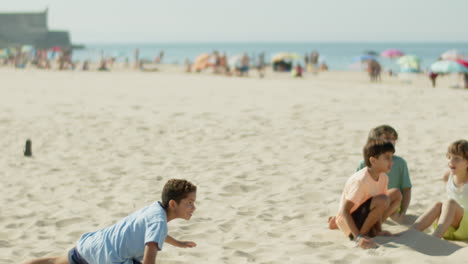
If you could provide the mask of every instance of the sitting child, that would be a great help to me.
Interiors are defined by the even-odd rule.
[[[355,173],[348,179],[344,188],[337,216],[329,219],[330,225],[335,224],[347,237],[356,242],[358,246],[365,249],[378,246],[370,237],[378,235],[392,235],[388,232],[382,230],[381,226],[383,222],[399,208],[402,197],[400,192],[396,189],[387,190],[388,181],[387,172],[389,172],[392,166],[392,158],[394,151],[394,147],[392,143],[379,139],[370,139],[364,147],[363,152],[366,167]]]
[[[389,180],[388,185],[388,189],[397,188],[401,192],[402,196],[402,201],[398,211],[391,217],[395,220],[399,220],[404,217],[410,204],[412,184],[411,181],[407,164],[405,160],[401,157],[393,154],[393,164],[391,170],[387,174]],[[392,143],[396,149],[396,143],[398,139],[398,134],[396,130],[392,127],[388,125],[381,125],[374,128],[369,132],[368,139],[377,138]],[[362,160],[355,171],[359,171],[367,165]]]
[[[468,181],[468,141],[464,140],[459,140],[454,142],[449,146],[447,154],[449,171],[444,174],[443,179],[446,184],[446,191],[448,196],[448,200],[444,202],[437,202],[422,215],[417,219],[413,226],[417,230],[422,231],[429,227],[438,219],[438,223],[432,235],[439,238],[443,238],[453,240],[464,240],[468,239],[468,210],[464,210],[468,207],[468,188],[465,188]]]

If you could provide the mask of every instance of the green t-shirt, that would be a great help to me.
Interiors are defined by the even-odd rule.
[[[412,186],[406,161],[402,158],[398,156],[394,155],[393,158],[393,163],[391,171],[387,174],[389,179],[388,185],[388,189],[395,188],[399,189],[402,192],[406,188],[411,188]],[[365,167],[366,167],[364,161],[361,161],[356,171],[358,171]]]

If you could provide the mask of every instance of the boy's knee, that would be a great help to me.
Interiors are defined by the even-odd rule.
[[[379,208],[384,209],[388,208],[389,204],[390,204],[390,200],[389,196],[382,194],[380,195],[378,195],[373,198],[375,205],[375,207],[381,209]]]

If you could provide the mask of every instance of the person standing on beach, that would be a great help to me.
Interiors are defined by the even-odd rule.
[[[449,170],[442,177],[444,181],[448,200],[441,202],[437,202],[415,221],[412,227],[418,231],[422,231],[431,226],[434,222],[438,220],[432,235],[438,238],[443,238],[451,240],[468,240],[468,188],[465,187],[468,183],[468,141],[464,140],[459,140],[454,142],[448,147],[447,156]]]
[[[319,65],[318,66],[319,60],[319,53],[316,51],[312,51],[310,55],[310,63],[312,66],[312,72],[317,73],[318,73]]]
[[[467,89],[468,89],[468,73],[464,73],[464,88]]]
[[[265,53],[263,52],[261,52],[258,57],[257,66],[257,70],[260,78],[263,78],[265,75]]]
[[[139,69],[140,65],[139,56],[139,48],[136,48],[134,51],[134,64],[135,62],[134,67],[135,69]]]
[[[60,257],[46,257],[29,261],[23,264],[155,264],[158,251],[162,250],[164,241],[174,246],[184,248],[191,248],[197,246],[194,242],[177,240],[168,235],[168,230],[167,223],[172,220],[178,218],[189,220],[195,210],[196,193],[197,187],[188,181],[179,179],[171,179],[165,185],[162,192],[162,202],[155,202],[129,215],[115,224],[100,230],[82,235],[74,248],[69,251],[67,255]]]
[[[401,197],[401,193],[396,189],[387,190],[388,181],[387,172],[389,172],[392,166],[392,158],[394,151],[394,147],[392,143],[379,139],[372,139],[367,142],[363,149],[363,154],[366,165],[366,167],[353,174],[346,182],[341,198],[338,214],[334,217],[330,217],[329,222],[330,229],[334,229],[335,224],[350,240],[355,242],[360,247],[364,249],[374,248],[378,245],[370,238],[378,235],[387,236],[392,235],[387,231],[382,231],[382,223],[400,207]]]

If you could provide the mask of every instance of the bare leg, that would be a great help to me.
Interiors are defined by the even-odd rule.
[[[395,213],[400,206],[401,206],[402,196],[401,192],[397,189],[395,188],[393,188],[388,191],[388,195],[390,200],[390,204],[384,215],[383,220],[384,221],[391,215]]]
[[[68,256],[64,256],[60,257],[49,257],[41,258],[26,262],[23,264],[69,264],[68,260]]]
[[[464,213],[463,209],[455,200],[451,199],[443,203],[438,225],[438,226],[432,235],[441,238],[451,225],[452,227],[458,228]]]
[[[429,209],[416,220],[412,227],[413,228],[419,231],[422,231],[429,227],[432,223],[433,224],[436,219],[440,217],[442,208],[442,204],[441,202],[437,202]]]
[[[382,222],[383,214],[384,216],[385,211],[387,211],[390,203],[390,198],[386,195],[378,195],[374,197],[373,197],[371,202],[370,209],[370,213],[369,213],[360,230],[361,235],[362,234],[368,234],[375,225],[380,226]]]
[[[334,216],[330,216],[328,219],[329,230],[330,229],[338,229],[338,227],[336,223],[336,217]]]

